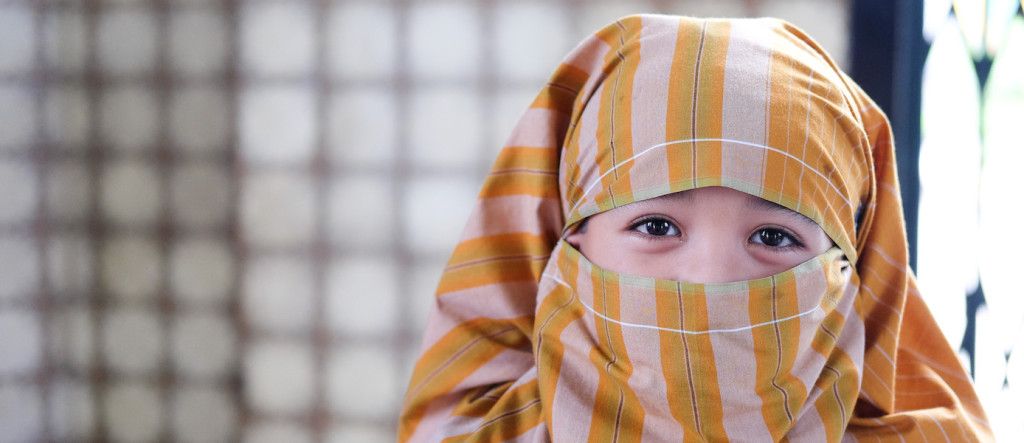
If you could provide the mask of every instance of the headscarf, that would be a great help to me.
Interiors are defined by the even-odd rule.
[[[910,270],[890,126],[883,113],[813,40],[794,26],[776,19],[712,19],[645,15],[622,18],[583,41],[566,57],[514,129],[487,178],[462,237],[442,277],[401,414],[399,441],[505,441],[828,440],[988,440],[992,435],[969,378],[923,302]],[[820,225],[836,247],[781,274],[743,282],[700,284],[622,275],[592,264],[563,239],[585,217],[638,201],[709,185],[732,188],[797,211]]]

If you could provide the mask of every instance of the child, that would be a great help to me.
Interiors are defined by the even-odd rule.
[[[581,43],[563,62],[517,126],[488,177],[462,239],[443,276],[401,416],[400,441],[592,441],[765,440],[838,441],[845,438],[879,440],[991,440],[986,419],[967,376],[924,305],[907,265],[906,242],[888,122],[881,112],[808,36],[778,20],[710,20],[648,15],[623,18]]]
[[[834,244],[825,232],[811,219],[777,204],[730,188],[716,186],[693,189],[637,202],[596,214],[582,221],[576,230],[565,239],[596,266],[620,273],[663,279],[702,283],[721,283],[761,278],[779,273],[826,252]]]

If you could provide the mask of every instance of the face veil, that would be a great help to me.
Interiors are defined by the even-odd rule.
[[[656,440],[681,434],[698,439],[768,437],[772,440],[805,436],[832,441],[843,438],[900,439],[905,435],[972,440],[991,436],[968,377],[923,304],[907,264],[906,242],[889,125],[884,115],[808,36],[790,25],[774,19],[712,20],[647,15],[626,17],[598,31],[570,53],[518,123],[487,178],[464,234],[443,275],[400,418],[401,441],[503,441]],[[724,186],[779,204],[814,220],[836,244],[833,250],[781,274],[748,282],[696,285],[619,275],[593,266],[561,239],[585,217],[637,201],[707,186]]]
[[[599,440],[645,441],[702,440],[779,441],[782,437],[818,441],[837,440],[845,427],[858,395],[864,334],[853,307],[856,286],[850,284],[851,268],[837,247],[785,272],[763,278],[733,283],[698,284],[622,275],[597,267],[563,241],[541,283],[534,340],[540,395],[553,441],[573,441],[577,435],[602,435]]]

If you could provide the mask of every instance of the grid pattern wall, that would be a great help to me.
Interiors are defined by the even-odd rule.
[[[486,171],[505,136],[561,56],[586,34],[619,16],[640,11],[717,16],[779,15],[804,27],[841,60],[845,59],[847,2],[734,0],[617,2],[597,1],[538,1],[48,0],[0,0],[0,442],[55,441],[158,441],[213,442],[393,441],[397,409],[413,363],[433,290]]]

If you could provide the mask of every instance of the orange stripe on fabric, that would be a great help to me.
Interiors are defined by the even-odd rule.
[[[607,188],[616,177],[616,173],[606,174],[615,166],[617,159],[614,135],[614,107],[616,103],[616,94],[621,75],[621,49],[624,38],[625,29],[620,20],[605,28],[605,32],[596,34],[611,48],[605,55],[604,68],[608,77],[603,81],[598,92],[591,100],[597,102],[597,113],[596,140],[598,145],[595,153],[596,157],[592,159],[581,158],[580,162],[583,169],[591,169],[582,163],[592,160],[597,166],[597,176],[602,178],[602,188]],[[611,208],[607,193],[598,193],[598,198],[603,198],[597,202],[604,211]]]
[[[501,282],[522,281],[538,281],[549,255],[551,241],[545,237],[526,233],[513,233],[476,238],[464,241],[457,246],[451,258],[436,292],[440,294]]]
[[[682,441],[700,440],[705,438],[701,429],[702,422],[697,404],[705,399],[697,398],[694,384],[692,354],[689,349],[688,338],[686,334],[661,329],[660,334],[662,368],[667,389],[666,393],[671,414],[683,430]],[[683,294],[678,284],[671,284],[671,282],[658,282],[655,295],[657,304],[658,326],[667,329],[683,330],[686,325],[685,320]]]
[[[823,422],[828,441],[839,441],[848,422],[853,412],[852,408],[859,391],[859,386],[857,382],[857,367],[848,354],[837,348],[831,357],[815,385],[823,391],[814,406]]]
[[[802,159],[802,147],[807,135],[803,133],[803,124],[807,117],[807,108],[801,105],[807,100],[806,93],[798,88],[799,81],[796,77],[802,75],[793,58],[779,54],[771,61],[779,67],[771,70],[773,77],[770,82],[768,122],[767,145],[792,154]],[[785,196],[785,200],[799,204],[799,197],[801,190],[799,180],[791,177],[794,173],[798,177],[803,166],[799,161],[791,159],[787,156],[771,152],[765,152],[765,171],[778,171],[773,174],[763,174],[763,187]],[[772,199],[777,203],[783,204],[782,199]]]
[[[515,383],[514,379],[500,384],[491,386],[482,386],[467,393],[452,410],[451,416],[484,417],[494,409],[497,402],[508,390]]]
[[[500,153],[492,168],[490,173],[486,179],[479,197],[484,198],[523,194],[546,198],[559,199],[557,179],[559,153],[557,149],[546,147],[506,147]]]
[[[453,381],[452,377],[462,379],[458,374],[469,374],[472,370],[465,371],[451,370],[469,361],[473,362],[469,369],[480,367],[488,360],[508,349],[519,349],[529,345],[529,340],[521,331],[528,330],[533,321],[529,316],[503,320],[487,318],[474,319],[463,323],[448,333],[423,354],[416,368],[416,376],[410,381],[410,393],[414,393],[426,387],[425,383],[429,381],[433,388],[438,384],[444,385],[444,380]],[[454,387],[457,382],[450,385]]]
[[[557,149],[550,147],[512,146],[502,149],[494,163],[490,172],[492,174],[499,173],[510,170],[532,170],[553,172],[557,173],[558,169],[559,153]]]
[[[775,279],[775,287],[773,291],[775,301],[773,309],[777,318],[789,318],[790,320],[776,322],[772,327],[775,331],[778,343],[782,351],[779,355],[783,358],[778,363],[775,382],[780,388],[788,393],[789,402],[785,407],[790,411],[798,411],[802,406],[808,395],[808,387],[794,372],[797,357],[800,351],[798,342],[783,342],[780,337],[796,337],[800,335],[800,321],[795,317],[801,314],[798,298],[801,294],[797,290],[796,278],[788,279]]]
[[[722,137],[723,89],[724,89],[725,67],[724,61],[728,50],[728,39],[710,39],[706,36],[728,36],[732,25],[725,22],[707,22],[703,46],[700,50],[702,61],[699,68],[694,99],[694,109],[699,110],[694,115],[692,133],[694,138],[705,138],[718,139]],[[720,141],[702,142],[701,146],[695,146],[697,155],[693,182],[697,187],[720,184],[719,180],[709,181],[710,177],[716,177],[721,174]],[[704,156],[701,152],[708,152]]]
[[[499,442],[511,440],[535,428],[543,422],[543,412],[538,387],[538,381],[535,379],[509,390],[505,394],[473,435],[474,439]]]
[[[606,66],[613,67],[599,98],[601,105],[598,116],[597,139],[604,149],[598,151],[605,154],[597,158],[601,173],[611,170],[610,174],[602,175],[601,182],[605,192],[596,194],[596,201],[601,209],[606,210],[618,206],[614,198],[619,195],[630,195],[631,191],[628,180],[618,180],[629,167],[617,168],[615,167],[633,156],[631,111],[635,72],[639,62],[639,45],[635,36],[640,34],[640,22],[635,20],[615,22],[619,32],[615,35],[609,35],[607,41],[612,48],[606,56]],[[633,42],[627,45],[627,41]]]
[[[456,247],[445,271],[458,269],[470,265],[488,261],[498,258],[545,257],[550,254],[550,242],[546,237],[527,233],[509,233],[470,239],[462,242]]]
[[[587,303],[580,297],[585,297],[593,306],[593,281],[591,269],[577,251],[568,247],[561,250],[558,263],[566,282],[575,282],[573,289],[578,299],[571,308],[571,313],[576,319],[569,325],[558,332],[558,337],[551,334],[544,338],[549,342],[556,341],[569,353],[560,363],[558,374],[551,379],[541,376],[545,398],[551,401],[551,410],[546,412],[553,432],[551,438],[555,441],[582,441],[588,433],[593,419],[592,408],[597,399],[598,386],[600,374],[587,357],[596,344],[596,329],[592,315],[581,306]],[[548,366],[541,363],[540,372],[548,371]]]
[[[589,140],[595,138],[596,129],[590,127],[597,107],[593,106],[582,108],[592,100],[590,95],[582,94],[579,98],[580,102],[573,104],[573,120],[567,129],[561,160],[564,168],[566,181],[561,198],[568,202],[570,206],[577,204],[584,197],[585,187],[584,181],[588,180],[587,176],[580,175],[581,171],[587,171],[595,168],[590,167],[598,160],[594,158],[587,158],[583,151],[588,148],[596,156],[596,147],[589,144],[597,145]],[[588,93],[600,98],[599,90],[603,89],[603,82],[594,86],[597,90]],[[556,77],[562,73],[557,72]]]
[[[641,44],[635,36],[641,34],[642,22],[637,20],[622,22],[624,39],[635,42],[624,46],[620,45],[616,54],[620,59],[609,97],[610,120],[607,125],[608,134],[612,156],[611,161],[612,166],[624,163],[622,168],[616,168],[604,182],[612,198],[609,203],[613,206],[620,206],[632,201],[632,191],[631,181],[626,177],[633,164],[626,161],[634,157],[633,134],[634,127],[642,128],[643,122],[638,122],[636,127],[632,121],[636,74],[641,58]],[[627,200],[621,203],[617,201],[621,195]]]
[[[668,95],[668,116],[689,115],[695,101],[693,85],[695,84],[695,67],[691,62],[699,51],[702,31],[680,21],[673,60]],[[667,158],[669,164],[682,166],[690,165],[689,169],[678,167],[669,169],[670,182],[675,183],[687,179],[693,180],[694,148],[688,145],[673,145],[668,147]],[[676,118],[666,122],[666,140],[670,141],[691,139],[696,129],[689,119]]]
[[[896,369],[896,352],[899,340],[897,336],[901,319],[899,312],[908,312],[904,310],[907,275],[898,266],[883,259],[883,252],[872,248],[863,252],[857,265],[859,273],[861,280],[857,309],[865,324],[865,347],[864,366],[872,369],[884,383],[868,379],[862,389],[870,395],[880,408],[890,410],[894,407],[893,398],[889,393],[896,389],[893,382]]]
[[[791,385],[780,379],[780,374],[785,364],[786,354],[790,352],[787,348],[796,344],[782,344],[780,326],[777,321],[781,317],[778,312],[777,301],[779,296],[775,289],[773,276],[772,282],[754,281],[764,286],[750,286],[750,324],[771,323],[751,329],[755,348],[756,369],[757,373],[755,388],[762,400],[761,414],[767,427],[775,440],[781,439],[788,430],[798,410],[792,403],[799,393],[791,391]]]
[[[809,206],[813,208],[827,208],[838,213],[834,217],[842,222],[853,218],[842,214],[851,214],[856,208],[849,207],[823,178],[804,168],[798,180],[802,189],[808,190],[811,195],[802,199]],[[836,166],[835,159],[828,159],[823,156],[824,149],[820,148],[815,149],[814,146],[826,146],[825,135],[827,129],[826,125],[833,122],[826,120],[825,110],[821,103],[811,104],[810,118],[806,128],[808,140],[806,150],[802,155],[807,163],[823,174],[827,174]],[[811,100],[819,102],[832,93],[832,86],[823,82],[824,78],[821,73],[815,72],[810,80],[812,83],[810,88]],[[813,156],[808,153],[819,150],[819,156]],[[799,210],[806,210],[802,206]]]
[[[605,318],[617,319],[621,317],[619,306],[621,302],[618,283],[603,277],[599,271],[593,274],[592,279],[596,290],[594,308],[606,318],[597,317],[593,320],[597,326],[598,344],[590,353],[590,360],[597,370],[600,377],[595,398],[588,441],[593,442],[624,441],[639,441],[642,431],[644,412],[638,399],[626,382],[632,374],[633,370],[622,336],[621,325]]]
[[[557,185],[557,174],[545,173],[534,173],[522,172],[515,174],[500,174],[488,176],[478,198],[500,197],[514,195],[530,195],[538,197],[555,199],[559,197]]]
[[[584,310],[571,306],[578,303],[574,293],[566,287],[558,285],[553,291],[545,296],[538,309],[538,313],[543,316],[538,318],[535,336],[537,341],[534,345],[535,352],[539,352],[538,359],[544,362],[544,368],[539,372],[538,380],[542,395],[547,398],[554,398],[565,354],[565,345],[560,339],[564,330],[572,325],[585,314]],[[544,411],[546,420],[552,420],[552,411]],[[574,274],[568,278],[575,278]]]
[[[691,367],[688,371],[693,387],[704,396],[698,402],[696,412],[704,438],[725,437],[726,433],[724,426],[724,412],[722,408],[714,350],[710,334],[680,334],[687,348],[687,364]],[[704,331],[709,330],[709,314],[707,306],[710,301],[707,295],[702,291],[684,295],[686,303],[683,313],[684,317],[683,330]]]
[[[468,266],[446,271],[436,293],[441,294],[479,287],[491,284],[518,281],[535,281],[543,271],[547,257],[543,256],[534,257],[530,256],[517,256],[513,257],[495,258]]]
[[[768,57],[765,74],[766,80],[763,86],[766,91],[766,99],[764,105],[764,114],[762,118],[764,123],[763,130],[764,132],[761,139],[762,144],[769,145],[769,135],[776,131],[772,126],[773,123],[771,105],[772,101],[772,87],[777,83],[774,78],[776,75],[779,54],[774,43],[769,44],[767,49]],[[765,184],[764,180],[768,174],[766,172],[772,170],[767,163],[767,157],[770,151],[764,150],[761,154],[762,158],[761,163],[762,172],[760,174],[760,193],[764,195]],[[772,40],[777,38],[777,33],[772,30],[771,36]]]
[[[565,345],[559,339],[563,330],[582,316],[585,311],[578,309],[570,309],[570,306],[577,302],[575,296],[571,290],[559,285],[550,293],[545,296],[537,311],[546,314],[538,319],[537,330],[537,341],[534,349],[540,349],[544,352],[543,357],[546,367],[540,378],[543,386],[554,388],[559,376],[559,370],[564,354]]]
[[[447,334],[422,354],[414,370],[407,397],[405,411],[403,415],[404,433],[399,440],[407,440],[420,422],[431,404],[426,401],[439,398],[444,394],[452,391],[455,387],[494,357],[509,349],[529,348],[529,337],[521,332],[528,329],[532,321],[532,317],[522,317],[517,319],[501,320],[484,318],[472,320],[464,323]]]
[[[896,398],[896,407],[900,409],[918,409],[933,404],[954,405],[960,403],[956,391],[971,388],[970,382],[956,377],[951,377],[946,373],[936,370],[935,366],[942,365],[952,369],[958,367],[959,362],[925,362],[915,354],[925,351],[914,351],[900,352],[900,375],[897,379],[898,387]],[[930,397],[919,395],[920,392],[933,393]],[[903,374],[914,374],[918,377],[908,377]]]
[[[563,63],[557,69],[551,80],[531,104],[530,108],[541,108],[559,110],[569,110],[573,108],[580,92],[589,78],[590,73],[571,65]]]
[[[686,371],[686,364],[685,355],[679,352],[685,348],[682,341],[683,335],[666,329],[682,330],[682,298],[677,285],[659,281],[655,288],[656,313],[660,336],[662,369],[667,378],[673,377],[682,370]],[[668,390],[667,395],[671,412],[674,418],[682,425],[684,430],[692,428],[688,425],[697,425],[692,419],[694,399],[691,393],[672,388],[682,385],[667,379],[666,384]]]
[[[853,413],[853,408],[846,405],[853,405],[860,389],[857,365],[850,356],[838,345],[838,334],[845,329],[846,319],[840,311],[832,311],[823,320],[811,342],[811,348],[828,359],[822,375],[814,384],[823,391],[815,405],[830,441],[837,441]],[[863,380],[863,374],[859,378]]]
[[[697,108],[704,106],[699,101],[699,91],[701,78],[700,73],[703,62],[704,50],[707,33],[707,22],[704,22],[702,26],[696,49],[697,53],[694,61],[691,97],[692,95],[691,108],[689,113],[690,119],[690,133],[688,138],[692,139],[696,139],[700,137],[698,120],[700,113]],[[692,186],[697,188],[698,166],[702,157],[698,149],[697,142],[691,142],[691,154],[693,158],[693,163],[691,166],[691,172]]]

